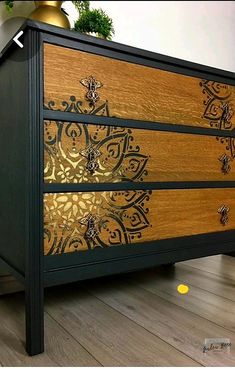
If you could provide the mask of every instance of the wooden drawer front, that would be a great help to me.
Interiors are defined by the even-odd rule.
[[[202,181],[225,180],[235,180],[235,169],[231,160],[232,152],[226,149],[228,140],[223,145],[213,136],[197,135],[155,131],[117,127],[90,125],[75,123],[64,123],[46,120],[44,126],[45,130],[44,179],[46,183],[96,183],[100,182],[141,181],[151,182],[164,181]],[[225,154],[229,161],[227,164],[222,160]]]
[[[60,193],[56,194],[50,193],[44,195],[44,251],[46,255],[92,249],[98,247],[114,246],[155,240],[220,231],[235,229],[235,189],[226,189],[176,190],[134,191],[71,193]],[[230,208],[228,214],[228,223],[224,226],[220,221],[226,221],[226,212],[220,215],[219,210],[224,205]]]
[[[45,92],[44,93],[45,107],[54,110],[93,114],[147,121],[155,121],[193,126],[211,127],[225,129],[231,129],[235,124],[235,117],[233,113],[235,109],[235,87],[207,80],[196,78],[109,58],[49,44],[45,44],[44,53]],[[92,84],[92,80],[88,80],[91,75],[97,81]]]

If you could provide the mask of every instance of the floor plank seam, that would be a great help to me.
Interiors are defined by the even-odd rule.
[[[99,361],[96,357],[95,358],[93,354],[89,352],[87,348],[83,346],[83,344],[67,330],[62,324],[47,311],[45,307],[45,311],[50,317],[52,319],[71,337],[88,353],[102,368],[103,366],[103,364],[99,362]]]
[[[214,277],[214,275],[222,279],[225,279],[225,281],[227,280],[231,282],[235,282],[235,275],[234,278],[227,277],[226,275],[214,273],[214,272],[207,271],[203,269],[197,268],[196,266],[192,266],[185,263],[185,264],[182,265],[183,268],[187,267],[186,270],[189,268],[195,269],[202,272],[206,274],[212,274]],[[235,268],[235,264],[234,262],[234,266]],[[181,265],[178,266],[181,267]],[[177,265],[176,266],[177,268]]]
[[[235,300],[233,300],[230,298],[222,296],[213,292],[200,287],[197,286],[199,285],[195,285],[191,283],[187,283],[188,286],[191,287],[189,286],[195,287],[199,290],[201,290],[211,294],[215,296],[217,296],[227,300],[235,303]],[[185,280],[180,279],[178,278],[174,278],[175,281],[179,281],[180,282],[185,283]]]
[[[231,281],[234,281],[235,279],[235,275],[234,278],[230,277],[227,276],[227,275],[220,272],[220,273],[213,272],[211,271],[207,271],[198,267],[194,266],[184,263],[184,264],[182,265],[187,266],[191,268],[198,269],[196,270],[202,271],[206,273],[207,273],[221,277],[227,279]],[[235,264],[234,265],[235,267]]]
[[[204,366],[194,358],[193,358],[171,344],[160,337],[156,334],[150,331],[145,327],[139,324],[138,323],[116,309],[112,306],[108,304],[95,295],[90,292],[90,291],[83,288],[84,292],[85,291],[90,295],[96,298],[104,304],[115,311],[123,316],[130,321],[136,325],[140,327],[146,331],[151,335],[158,338],[159,339],[167,345],[172,347],[175,350],[182,354],[186,357],[190,359],[201,366]]]
[[[155,295],[159,298],[169,303],[169,304],[176,305],[176,306],[189,312],[189,313],[199,317],[208,321],[211,323],[212,323],[223,329],[228,331],[229,332],[235,333],[235,329],[233,330],[232,330],[217,323],[207,318],[196,313],[181,306],[171,302],[165,299],[161,296],[156,293],[155,293],[151,291],[147,290],[140,285],[139,284],[135,284],[140,288],[146,291],[151,294]],[[165,293],[170,296],[172,296],[166,292]]]

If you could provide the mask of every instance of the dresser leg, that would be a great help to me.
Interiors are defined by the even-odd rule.
[[[170,268],[174,266],[175,264],[175,262],[170,262],[172,263],[163,264],[162,266],[166,268]]]
[[[31,285],[26,287],[25,291],[26,317],[26,349],[27,353],[31,356],[39,354],[44,351],[44,303],[43,305],[44,299],[44,292],[42,288],[37,288],[32,282]]]

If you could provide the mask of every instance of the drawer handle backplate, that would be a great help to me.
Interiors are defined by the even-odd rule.
[[[229,214],[230,208],[228,207],[229,206],[223,205],[218,209],[218,213],[222,215],[221,216],[220,220],[221,224],[225,226],[228,222],[229,221],[228,216],[228,212]]]
[[[80,154],[86,158],[87,160],[86,168],[87,170],[90,174],[94,174],[96,170],[100,169],[99,168],[99,164],[97,160],[98,157],[101,156],[101,152],[97,149],[91,146],[90,146],[85,149],[80,151]]]
[[[221,170],[224,174],[228,174],[230,172],[231,168],[230,164],[229,164],[231,160],[231,159],[228,155],[224,154],[219,158],[219,160],[222,164]]]
[[[99,225],[100,219],[97,215],[88,214],[88,215],[80,220],[80,224],[88,226],[87,227],[87,228],[84,236],[89,240],[93,240],[98,236],[99,232],[97,228],[98,223]]]
[[[96,78],[92,76],[90,76],[80,80],[80,83],[88,89],[88,91],[85,96],[88,101],[90,102],[91,106],[95,106],[96,102],[100,99],[97,89],[102,87],[103,86],[101,82],[96,80]]]
[[[234,112],[233,111],[232,107],[230,106],[228,102],[224,103],[224,104],[222,108],[221,123],[228,124],[229,124],[230,121],[232,117]]]

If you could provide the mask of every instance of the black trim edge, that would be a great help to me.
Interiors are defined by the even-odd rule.
[[[198,78],[204,78],[204,76],[208,76],[212,79],[219,82],[235,85],[235,73],[231,71],[228,71],[205,65],[153,52],[111,41],[103,40],[96,37],[85,35],[81,33],[46,24],[41,22],[36,22],[31,20],[27,20],[16,33],[22,30],[32,29],[41,32],[45,41],[60,45],[65,47],[69,47],[81,50],[88,47],[90,52],[93,50],[100,54],[99,50],[103,50],[101,55],[112,53],[114,58],[116,53],[123,56],[119,59],[130,61],[141,64],[157,67],[161,69],[172,71],[180,73],[184,70],[184,74],[196,76],[201,76]],[[16,47],[12,38],[6,46],[5,46],[0,55],[0,64],[6,56],[8,51],[12,45]]]
[[[192,134],[207,135],[211,136],[228,137],[235,137],[235,129],[228,131],[211,128],[208,128],[192,126],[158,122],[146,121],[141,121],[121,118],[90,115],[73,113],[60,111],[56,111],[44,109],[43,116],[45,120],[50,120],[67,122],[88,123],[86,124],[104,125],[144,129],[156,131],[165,131],[181,133]]]
[[[27,20],[22,27],[25,28],[33,28],[42,32],[44,32],[55,37],[61,37],[66,39],[64,43],[67,44],[68,40],[71,40],[85,44],[92,45],[102,48],[124,53],[140,57],[140,58],[152,60],[156,62],[157,61],[174,66],[174,65],[189,69],[193,69],[199,72],[204,72],[216,76],[221,76],[227,79],[232,79],[235,84],[235,73],[231,71],[228,71],[213,67],[169,56],[127,45],[111,41],[104,40],[96,37],[85,35],[81,33],[63,29],[59,27],[57,27],[43,23],[30,20]]]
[[[114,259],[121,259],[138,255],[143,255],[182,249],[189,246],[200,246],[201,244],[218,243],[232,242],[235,238],[235,230],[227,230],[229,231],[214,232],[202,234],[185,236],[159,240],[115,246],[104,248],[97,248],[93,250],[74,252],[52,255],[45,255],[44,258],[45,271],[50,271],[55,269],[76,267],[79,265],[85,265],[89,266],[95,262],[101,262],[111,261]]]
[[[153,190],[176,189],[192,189],[215,188],[235,188],[235,181],[199,181],[195,182],[189,181],[187,182],[131,182],[109,183],[60,183],[56,184],[50,183],[45,183],[43,187],[45,193],[75,192],[89,192],[108,191],[131,190]]]
[[[220,243],[204,244],[200,246],[186,247],[183,249],[172,250],[144,255],[140,254],[135,256],[124,258],[120,260],[116,259],[100,263],[95,263],[88,265],[80,265],[72,268],[64,269],[62,268],[44,273],[44,280],[45,286],[51,286],[60,284],[64,284],[81,280],[101,277],[107,275],[117,274],[131,272],[152,267],[159,265],[178,262],[186,260],[214,255],[222,253],[228,253],[234,250],[234,241],[222,244]]]

